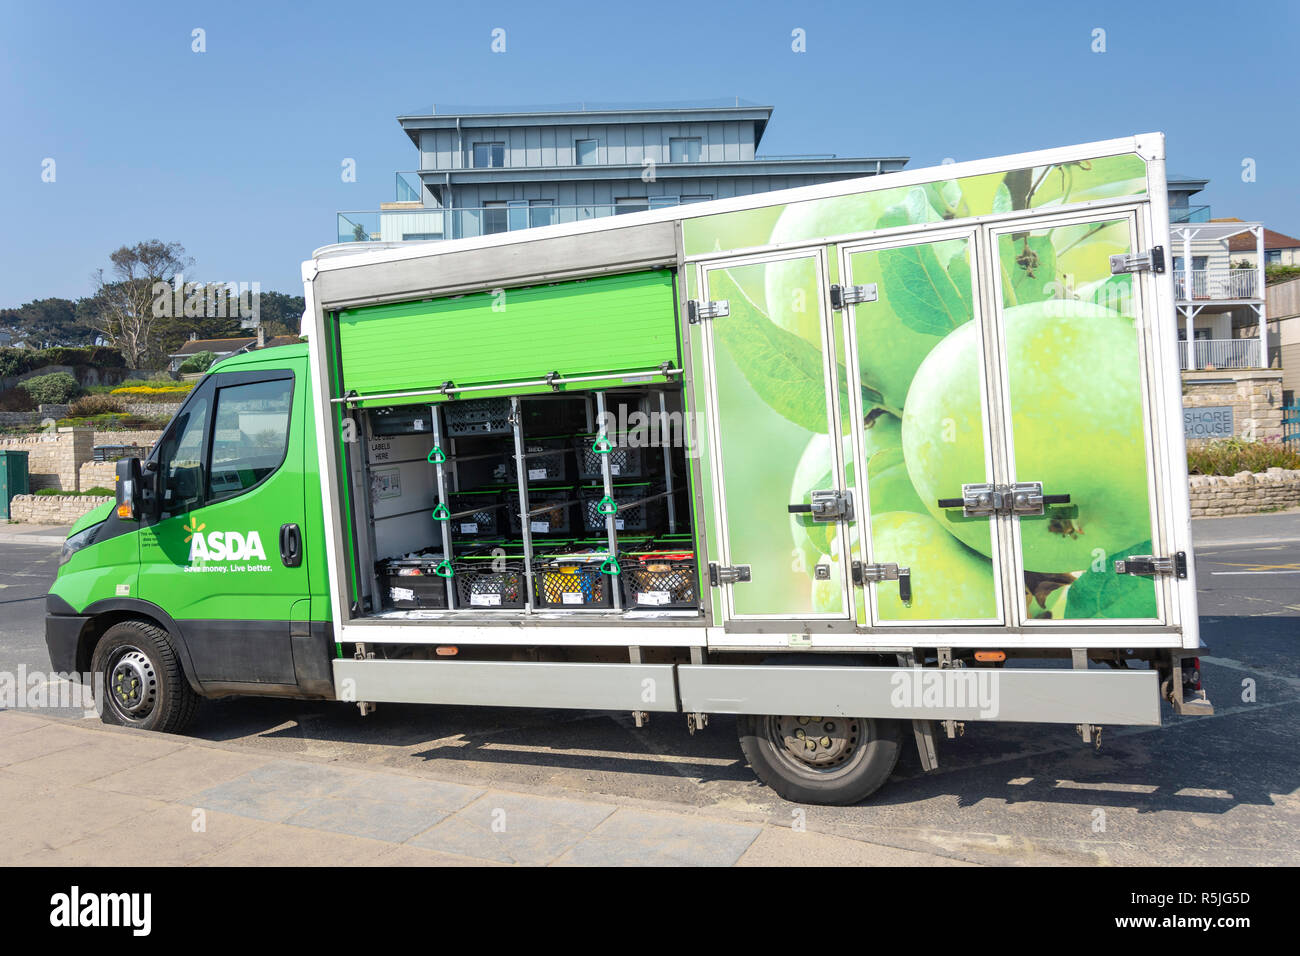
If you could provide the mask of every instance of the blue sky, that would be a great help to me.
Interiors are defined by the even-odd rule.
[[[911,168],[1163,129],[1169,135],[1170,171],[1212,180],[1199,200],[1213,204],[1214,215],[1258,219],[1283,233],[1300,234],[1293,46],[1300,6],[1292,3],[1067,4],[877,3],[433,4],[332,3],[5,3],[0,3],[0,209],[0,308],[38,297],[84,295],[113,248],[150,237],[181,242],[196,261],[193,279],[260,282],[263,290],[300,292],[299,263],[333,238],[337,209],[371,209],[392,198],[394,171],[416,166],[416,152],[393,118],[436,102],[483,105],[580,101],[674,101],[735,96],[777,108],[760,150],[767,153],[833,152],[843,156],[911,156]],[[506,29],[506,53],[491,53],[491,30]],[[191,52],[191,30],[206,30],[206,53]],[[806,30],[807,53],[790,51],[794,28]],[[357,160],[357,182],[339,177],[343,158]],[[1091,52],[1096,28],[1105,29],[1106,53]],[[1245,158],[1255,160],[1256,182],[1241,181]],[[55,159],[55,182],[42,182],[42,162]]]

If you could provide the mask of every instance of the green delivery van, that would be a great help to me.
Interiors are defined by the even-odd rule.
[[[643,725],[653,713],[682,713],[694,733],[714,714],[735,715],[743,751],[756,774],[789,800],[854,803],[884,784],[909,737],[927,770],[937,765],[937,741],[979,720],[1071,724],[1092,744],[1104,725],[1158,725],[1164,704],[1179,713],[1210,713],[1200,674],[1162,135],[1149,135],[622,216],[439,242],[352,244],[320,250],[304,266],[307,344],[254,351],[219,363],[194,389],[148,458],[120,462],[115,505],[94,510],[71,528],[48,601],[47,638],[53,667],[102,684],[103,720],[148,729],[182,732],[202,697],[242,694],[341,700],[365,713],[384,702],[622,710]]]

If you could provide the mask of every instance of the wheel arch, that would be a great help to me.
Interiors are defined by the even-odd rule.
[[[114,598],[94,602],[82,611],[82,615],[89,617],[78,641],[76,665],[78,672],[85,673],[89,671],[95,647],[105,632],[114,625],[129,620],[142,620],[162,628],[166,632],[177,652],[186,681],[196,694],[205,695],[202,686],[195,678],[192,659],[183,634],[177,622],[157,605],[139,599]]]

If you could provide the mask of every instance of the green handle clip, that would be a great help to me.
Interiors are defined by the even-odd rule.
[[[617,504],[613,498],[609,496],[605,496],[598,502],[597,509],[598,514],[604,516],[611,516],[617,513],[618,508]]]
[[[427,461],[432,464],[441,464],[446,462],[447,458],[445,454],[439,446],[434,446],[429,453],[427,457]]]
[[[450,513],[445,503],[440,502],[434,509],[432,513],[433,519],[439,521],[447,521],[450,517]]]
[[[609,557],[603,561],[600,567],[600,573],[610,575],[617,575],[621,574],[621,569],[615,557]]]
[[[602,434],[594,442],[592,448],[593,452],[597,454],[611,454],[613,447],[612,443],[608,437]]]
[[[454,574],[454,570],[451,563],[445,559],[439,563],[435,569],[435,574],[440,577],[447,578],[451,578]]]

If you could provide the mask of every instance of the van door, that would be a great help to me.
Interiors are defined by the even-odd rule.
[[[1145,299],[1149,273],[1111,275],[1109,256],[1139,251],[1136,214],[1123,212],[1066,217],[988,230],[995,290],[996,362],[1001,368],[1008,483],[1044,497],[1007,512],[1012,559],[1008,569],[1020,585],[1016,622],[1031,626],[1156,624],[1164,621],[1169,604],[1166,578],[1117,574],[1114,561],[1134,555],[1160,555],[1149,368],[1153,346]]]
[[[820,520],[810,512],[815,492],[840,496],[846,491],[840,416],[841,407],[826,300],[825,263],[822,249],[795,253],[738,258],[705,265],[701,274],[703,299],[728,302],[727,315],[701,322],[706,370],[696,380],[695,408],[707,409],[720,551],[713,557],[723,595],[724,617],[730,622],[793,621],[849,619],[845,512]]]
[[[854,410],[852,415],[858,494],[862,501],[854,525],[855,544],[861,542],[865,559],[854,564],[854,579],[866,592],[865,606],[859,605],[860,625],[996,624],[1004,622],[1001,559],[996,520],[990,513],[969,516],[941,506],[941,500],[961,496],[963,486],[995,482],[995,460],[990,421],[989,371],[984,355],[985,324],[981,315],[975,231],[969,229],[845,245],[840,248],[843,318]]]
[[[284,366],[213,373],[197,388],[158,445],[152,462],[160,472],[161,517],[142,534],[140,595],[166,610],[182,629],[199,681],[294,685],[295,675],[290,638],[296,603],[309,596],[306,562],[303,555],[305,426],[308,395],[305,358]]]

